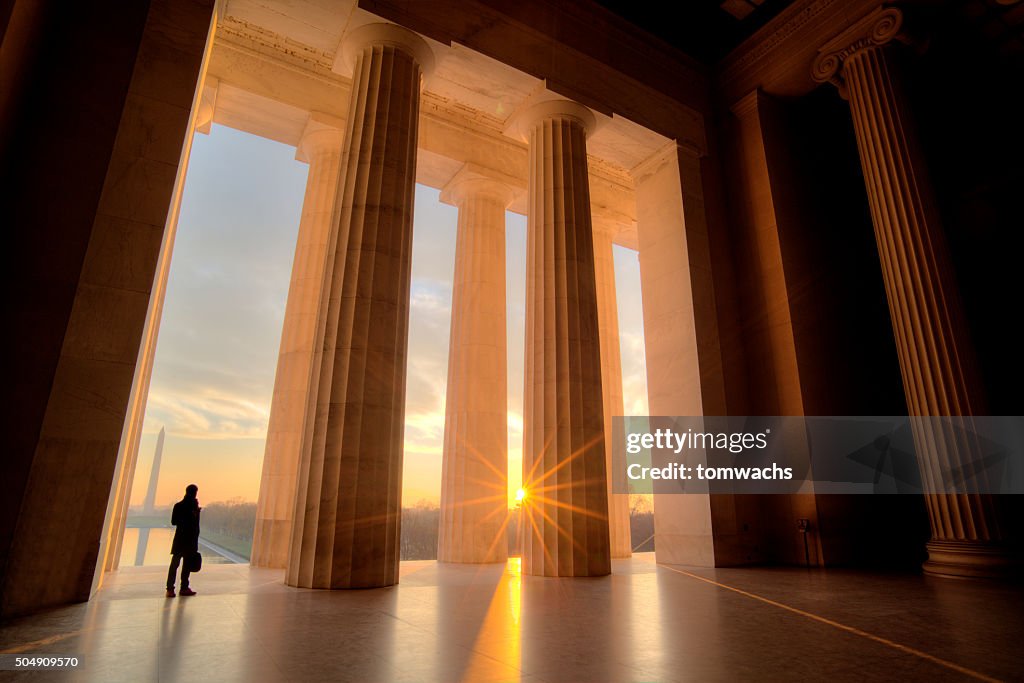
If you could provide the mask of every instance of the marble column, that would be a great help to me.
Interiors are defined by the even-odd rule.
[[[613,252],[613,238],[617,230],[615,219],[594,212],[593,217],[595,279],[598,313],[605,441],[605,459],[607,475],[608,503],[608,517],[611,553],[613,558],[631,557],[630,515],[628,485],[625,471],[612,469],[612,434],[613,418],[624,415],[621,360]],[[615,494],[613,488],[621,492]]]
[[[442,191],[441,200],[458,206],[458,227],[454,273],[438,549],[438,561],[473,563],[504,562],[507,558],[507,357],[505,277],[505,209],[513,198],[511,187],[466,167]]]
[[[850,105],[902,371],[909,412],[913,416],[955,416],[969,428],[969,416],[984,414],[984,396],[934,195],[889,43],[901,36],[903,15],[899,9],[889,8],[873,12],[822,47],[812,67],[815,80],[833,82]],[[933,421],[913,421],[922,479],[931,492],[925,495],[932,531],[925,571],[950,576],[999,576],[1012,570],[1012,555],[1006,550],[994,498],[976,493],[936,493],[944,490],[941,472],[969,466],[977,455],[970,444]]]
[[[710,250],[710,221],[705,206],[705,169],[698,151],[670,142],[631,170],[636,190],[638,249],[642,295],[649,414],[672,416],[728,415],[725,384],[725,354],[722,347],[713,275],[715,267]],[[712,567],[746,563],[751,536],[735,521],[752,515],[753,497],[698,494],[678,495],[654,495],[655,548],[657,563]]]
[[[594,125],[594,117],[584,106],[558,99],[535,105],[517,115],[515,125],[529,143],[529,187],[525,356],[523,479],[527,493],[523,506],[523,573],[552,576],[596,576],[610,573],[610,556],[598,313],[585,137]]]
[[[317,325],[317,351],[314,356],[286,581],[289,585],[320,588],[367,588],[398,583],[406,363],[407,357],[413,209],[419,106],[421,79],[434,61],[428,44],[414,33],[395,25],[371,24],[356,29],[344,39],[344,60],[353,67],[352,92],[345,138],[336,223],[332,226]]]
[[[331,227],[340,173],[344,121],[316,111],[310,115],[295,157],[309,164],[308,174],[284,319],[266,440],[251,559],[252,566],[279,568],[286,567],[293,515],[298,469],[313,358],[318,309],[325,267],[327,245]]]

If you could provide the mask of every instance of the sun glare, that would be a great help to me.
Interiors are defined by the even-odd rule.
[[[516,501],[521,503],[526,498],[527,494],[526,490],[523,488],[519,488],[516,493],[515,498]]]

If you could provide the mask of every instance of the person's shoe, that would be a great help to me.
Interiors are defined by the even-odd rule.
[[[180,589],[180,595],[184,597],[185,596],[192,596],[196,595],[196,592],[191,589],[187,587]]]
[[[166,597],[168,598],[172,598],[176,597],[176,595],[174,589],[167,589],[166,592]]]

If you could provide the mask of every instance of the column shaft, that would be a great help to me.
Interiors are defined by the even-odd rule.
[[[319,355],[314,356],[308,413],[286,580],[289,585],[324,588],[356,588],[392,585],[398,581],[405,384],[417,129],[422,63],[405,44],[417,44],[430,51],[419,37],[395,26],[370,25],[351,36],[354,73],[339,198],[338,224],[332,229],[318,321]],[[382,40],[381,31],[392,32]]]
[[[634,169],[649,408],[651,415],[727,415],[723,354],[713,277],[715,269],[710,252],[709,220],[705,210],[704,173],[699,156],[671,142]],[[746,496],[654,495],[656,561],[660,563],[713,567],[741,564],[747,558],[734,521],[750,513],[741,509],[752,504]]]
[[[339,181],[343,134],[341,128],[323,124],[321,115],[313,115],[300,145],[300,154],[310,163],[284,320],[266,441],[251,560],[253,566],[284,568],[287,564],[289,541],[292,526],[298,470],[313,357],[319,302],[323,284],[327,247]]]
[[[472,563],[503,562],[507,559],[507,374],[505,284],[505,211],[509,197],[470,179],[457,188],[456,202],[459,208],[449,356],[438,556],[439,561]]]
[[[910,414],[923,416],[974,415],[981,397],[944,238],[919,155],[907,126],[907,111],[896,89],[886,48],[876,47],[859,51],[847,60],[844,71],[890,307]],[[927,495],[926,499],[932,526],[932,545],[957,541],[990,541],[998,538],[998,528],[990,528],[993,518],[990,498],[977,495]],[[936,474],[933,470],[958,464],[949,460],[959,455],[922,433],[917,436],[923,474],[928,479]]]
[[[600,348],[587,165],[585,124],[580,118],[546,109],[529,124],[530,173],[527,259],[526,344],[524,402],[523,482],[528,493],[523,506],[523,571],[528,574],[555,576],[590,576],[610,573],[607,487],[606,482]]]
[[[944,234],[926,168],[888,43],[899,31],[903,15],[891,7],[866,18],[857,29],[864,34],[851,43],[846,37],[835,39],[847,45],[842,50],[823,50],[814,67],[815,78],[837,82],[850,104],[898,350],[909,411],[912,416],[968,416],[984,413],[983,396]],[[974,493],[943,494],[942,473],[969,466],[977,455],[971,445],[933,421],[914,421],[914,434],[923,481],[931,492],[925,496],[932,529],[926,572],[946,575],[977,576],[1002,573],[1009,564],[1009,557],[1001,548],[1001,533],[993,497]]]
[[[621,358],[614,266],[613,240],[614,224],[604,219],[594,218],[594,248],[595,282],[598,311],[605,442],[605,459],[607,475],[608,503],[608,517],[611,553],[613,558],[631,557],[632,549],[630,531],[630,511],[626,472],[612,469],[612,430],[614,417],[624,415]],[[615,494],[613,487],[624,492]]]

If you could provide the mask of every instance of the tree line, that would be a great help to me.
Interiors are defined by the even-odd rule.
[[[437,558],[438,535],[440,511],[436,504],[421,500],[412,506],[402,508],[400,555],[401,560],[431,560]],[[234,499],[229,501],[210,503],[203,507],[201,525],[204,530],[223,534],[239,540],[252,543],[256,514],[256,503]],[[635,496],[631,502],[630,517],[630,528],[634,552],[648,552],[654,550],[654,534],[653,511],[647,498]],[[509,555],[519,555],[519,510],[509,510],[510,518],[506,530]]]
[[[244,501],[240,499],[233,499],[228,501],[211,503],[203,506],[201,516],[201,528],[205,531],[210,531],[226,535],[236,539],[251,543],[253,537],[256,515],[256,503]]]

